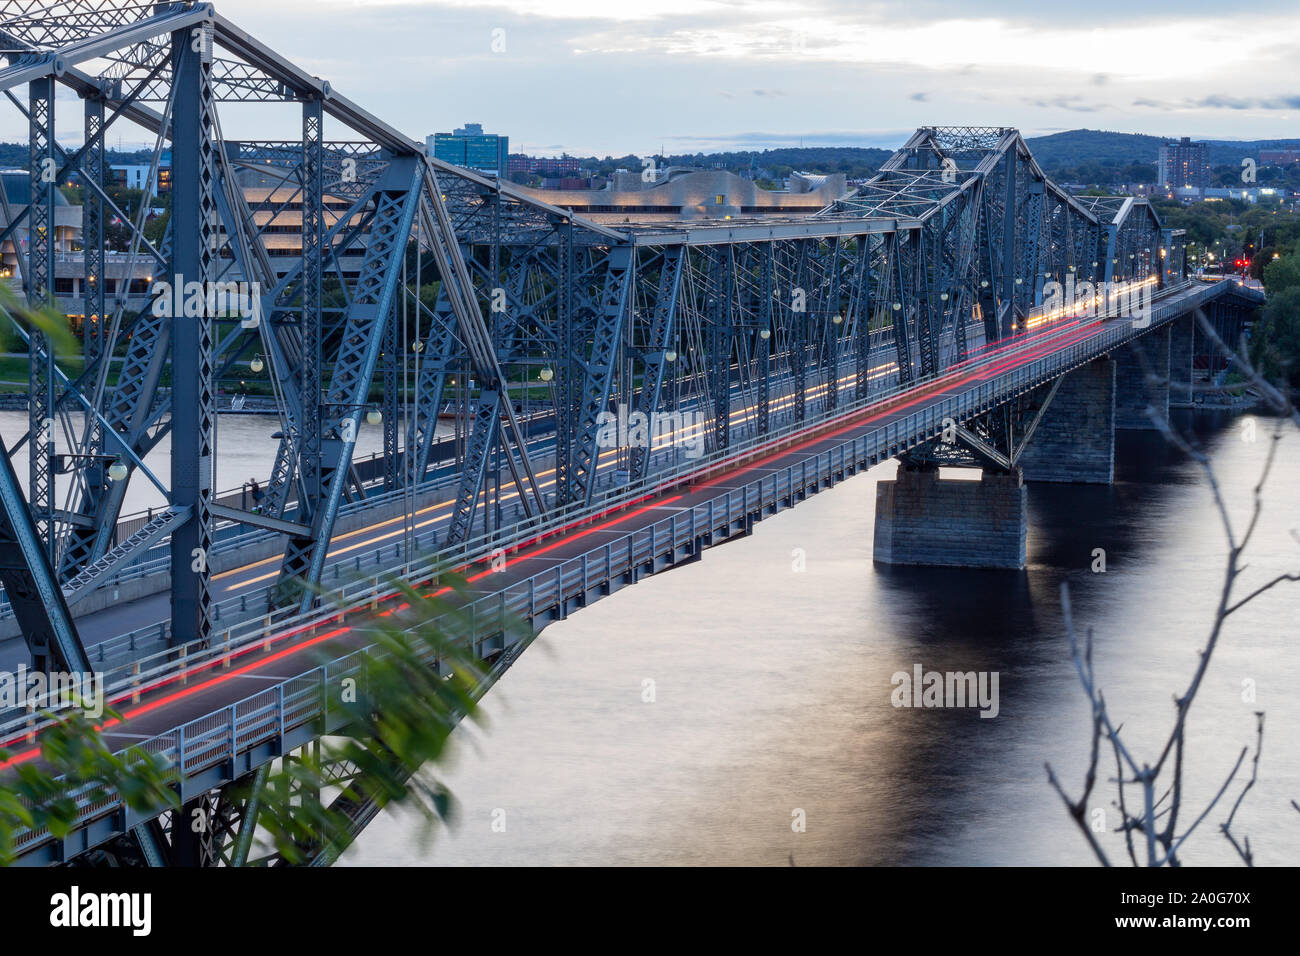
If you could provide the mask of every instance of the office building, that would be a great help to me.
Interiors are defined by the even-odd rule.
[[[430,154],[443,161],[494,175],[504,175],[508,167],[508,137],[484,132],[480,123],[468,123],[462,128],[457,128],[451,133],[437,133],[426,138],[426,146]]]

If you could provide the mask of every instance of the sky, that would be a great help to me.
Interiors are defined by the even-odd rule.
[[[777,0],[215,0],[219,13],[415,139],[473,122],[510,137],[511,151],[536,154],[617,155],[768,148],[789,145],[897,146],[917,125],[1016,126],[1029,136],[1080,127],[1221,140],[1300,136],[1300,23],[1294,0],[1253,0],[1248,6],[1208,0],[986,0],[834,0],[788,3]],[[296,122],[281,108],[221,108],[226,136],[283,138]],[[64,108],[58,138],[79,140],[79,112]],[[26,131],[12,117],[2,133],[12,140]]]

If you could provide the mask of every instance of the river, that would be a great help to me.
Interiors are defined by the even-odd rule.
[[[896,467],[888,462],[757,526],[753,536],[707,552],[702,562],[645,581],[548,628],[483,701],[487,725],[458,728],[438,773],[457,798],[457,822],[424,842],[421,822],[406,810],[381,813],[342,859],[343,864],[1087,864],[1091,853],[1047,783],[1043,762],[1051,761],[1073,796],[1081,789],[1089,739],[1088,707],[1068,656],[1059,603],[1059,582],[1071,582],[1076,621],[1095,629],[1097,675],[1132,750],[1150,758],[1173,718],[1172,697],[1192,675],[1221,584],[1225,542],[1202,471],[1153,433],[1121,432],[1114,487],[1030,485],[1029,568],[1023,572],[883,568],[871,562],[875,483]],[[1300,585],[1283,585],[1233,616],[1190,718],[1186,821],[1216,792],[1243,747],[1254,747],[1254,710],[1268,713],[1259,781],[1238,814],[1235,830],[1249,835],[1261,865],[1300,861],[1300,818],[1288,803],[1300,797],[1300,694]],[[1244,588],[1299,565],[1300,434],[1284,433]],[[1238,414],[1178,415],[1206,446],[1237,522],[1244,520],[1268,444],[1269,421],[1256,417],[1255,442]],[[990,720],[969,709],[904,709],[891,706],[892,675],[920,663],[926,670],[999,672],[1000,713]],[[1183,850],[1188,864],[1233,863],[1233,850],[1216,829],[1227,810],[1216,808]],[[1103,780],[1088,807],[1108,810],[1114,795]],[[1092,572],[1094,548],[1106,549],[1106,572]],[[1111,834],[1105,846],[1117,860],[1123,845]],[[1256,702],[1242,700],[1245,680],[1254,681]],[[805,571],[793,571],[796,548],[805,553]],[[803,833],[791,827],[798,810],[807,823]]]
[[[225,413],[218,416],[215,491],[224,492],[240,487],[252,477],[264,485],[270,472],[278,442],[270,437],[281,428],[275,415]],[[123,514],[137,513],[165,503],[165,496],[141,474],[132,478],[124,500]],[[170,435],[166,435],[145,459],[145,464],[165,486],[170,485]],[[28,424],[26,412],[0,411],[0,437],[10,446],[27,433]],[[371,426],[363,423],[357,433],[356,456],[359,460],[383,449],[383,426]],[[28,447],[24,445],[13,453],[14,467],[25,490],[28,482]],[[66,453],[71,449],[60,427],[55,427],[56,453]],[[58,479],[58,505],[62,507],[69,484],[67,475]],[[73,417],[77,427],[81,427],[82,415]]]

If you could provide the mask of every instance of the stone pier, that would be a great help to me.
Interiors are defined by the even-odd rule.
[[[1149,405],[1162,417],[1168,417],[1170,394],[1169,382],[1171,331],[1170,324],[1165,324],[1118,348],[1110,354],[1117,364],[1115,411],[1115,428],[1136,430],[1157,428],[1145,411]]]
[[[1063,379],[1019,460],[1026,481],[1109,484],[1114,480],[1114,435],[1116,412],[1116,362],[1106,356],[1068,373]]]
[[[980,481],[940,480],[937,468],[911,468],[900,465],[896,479],[877,483],[874,544],[874,560],[888,564],[1022,569],[1026,564],[1027,494],[1020,473],[983,472]]]
[[[1196,334],[1195,316],[1189,314],[1172,321],[1168,325],[1170,332],[1170,403],[1176,406],[1191,406],[1194,398],[1191,389],[1193,378],[1194,349]]]

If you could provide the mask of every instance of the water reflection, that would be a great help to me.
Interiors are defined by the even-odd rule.
[[[1139,753],[1161,743],[1174,713],[1170,701],[1192,673],[1221,582],[1223,543],[1202,473],[1154,433],[1120,433],[1114,487],[1030,486],[1029,569],[1023,572],[875,567],[871,560],[874,481],[893,474],[888,463],[759,526],[752,537],[710,552],[703,562],[622,592],[549,629],[487,698],[488,732],[456,732],[451,766],[439,769],[461,801],[461,824],[424,852],[411,838],[414,822],[386,812],[366,832],[344,862],[420,864],[600,863],[829,864],[1087,863],[1089,852],[1045,782],[1044,762],[1050,760],[1073,793],[1080,788],[1087,757],[1089,718],[1062,633],[1058,586],[1071,582],[1077,621],[1096,630],[1097,671],[1115,716]],[[1266,865],[1300,860],[1300,834],[1287,801],[1300,793],[1300,759],[1288,743],[1300,726],[1300,666],[1294,646],[1300,591],[1291,589],[1235,615],[1189,724],[1189,801],[1208,800],[1253,734],[1253,710],[1266,708],[1270,727],[1259,782],[1238,817]],[[983,720],[976,709],[904,709],[891,706],[891,675],[919,664],[938,671],[999,671],[1000,714]],[[1252,581],[1296,564],[1300,443],[1292,432],[1283,442],[1251,569]],[[1208,448],[1237,518],[1244,518],[1267,442],[1241,442],[1232,416],[1201,415],[1184,421]],[[1189,863],[1230,863],[1233,851],[1210,824],[1185,854]],[[1242,678],[1257,681],[1258,703],[1242,701]],[[806,552],[806,572],[791,570],[796,547]],[[1097,548],[1106,551],[1106,573],[1091,571]],[[807,831],[791,828],[801,811]],[[1094,802],[1108,808],[1109,790]]]

